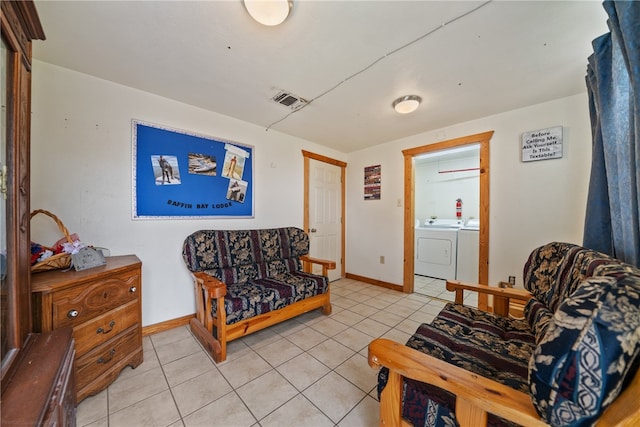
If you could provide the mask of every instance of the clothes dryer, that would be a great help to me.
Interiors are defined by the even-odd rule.
[[[415,228],[415,246],[414,273],[420,275],[442,279],[456,279],[457,261],[458,229],[462,224],[455,220],[435,220],[430,223],[426,221],[424,226]]]

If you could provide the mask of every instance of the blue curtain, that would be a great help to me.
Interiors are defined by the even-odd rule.
[[[589,58],[586,81],[588,90],[593,142],[592,164],[587,205],[583,246],[603,252],[634,265],[640,266],[640,90],[640,1],[605,1],[603,5],[609,17],[608,22],[610,32],[592,41],[594,52]]]

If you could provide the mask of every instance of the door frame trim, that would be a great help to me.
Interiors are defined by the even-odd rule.
[[[342,161],[304,150],[301,150],[304,158],[304,190],[303,227],[306,232],[309,233],[309,183],[310,159],[330,164],[341,168],[341,216],[340,220],[341,228],[341,259],[337,263],[340,267],[340,277],[345,277],[346,249],[345,238],[345,211],[346,171],[347,163]]]
[[[414,254],[415,204],[414,196],[415,188],[414,157],[425,153],[474,144],[480,144],[480,196],[479,269],[479,283],[488,285],[489,243],[489,143],[495,131],[486,132],[448,140],[404,150],[402,150],[404,157],[404,250],[403,287],[404,293],[414,293]],[[488,305],[486,295],[481,295],[478,302],[479,308],[486,310]]]

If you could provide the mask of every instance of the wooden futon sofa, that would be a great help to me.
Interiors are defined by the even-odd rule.
[[[380,369],[378,376],[381,425],[448,426],[546,426],[640,426],[640,270],[597,252],[571,244],[554,242],[535,249],[524,266],[525,289],[507,289],[449,281],[446,289],[456,292],[455,303],[448,304],[431,323],[421,325],[405,345],[384,339],[376,339],[369,345],[369,365]],[[487,313],[462,304],[465,290],[493,294],[495,313]],[[510,299],[526,302],[523,319],[510,318],[507,313]]]
[[[330,292],[327,272],[335,267],[335,262],[309,257],[309,237],[303,230],[295,227],[252,230],[198,230],[185,239],[182,250],[183,259],[194,280],[196,301],[196,317],[190,321],[191,330],[217,363],[226,360],[227,342],[244,336],[306,312],[319,308],[326,314],[331,314]],[[322,265],[322,275],[311,274],[313,263]]]

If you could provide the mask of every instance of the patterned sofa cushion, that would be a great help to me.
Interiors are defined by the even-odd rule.
[[[182,255],[187,268],[193,272],[203,271],[228,285],[225,300],[226,324],[232,324],[270,311],[279,309],[309,297],[326,293],[329,287],[327,277],[303,272],[299,257],[309,253],[309,237],[303,230],[295,227],[284,227],[271,229],[249,230],[199,230],[188,236],[184,241]],[[217,306],[213,303],[212,315],[217,316]]]
[[[431,324],[422,325],[407,342],[408,346],[518,390],[529,393],[542,419],[553,426],[590,426],[632,379],[640,366],[640,270],[603,254],[573,244],[554,242],[534,249],[524,267],[525,287],[534,295],[525,308],[525,320],[505,319],[472,308],[448,304]],[[434,386],[406,379],[403,388],[403,416],[415,425],[446,426],[458,425],[455,419],[455,396]],[[389,372],[383,368],[379,373],[378,393],[382,391]],[[488,425],[510,425],[506,421],[490,414]]]
[[[546,301],[549,293],[555,286],[555,282],[563,259],[567,252],[576,247],[575,245],[561,242],[553,242],[534,249],[529,256],[525,264],[523,271],[524,288],[531,292],[536,300],[541,302]]]
[[[560,304],[544,336],[530,361],[529,384],[534,405],[545,421],[555,426],[576,426],[591,425],[622,390],[627,380],[633,377],[640,362],[640,271],[630,266],[613,263],[604,263],[594,268],[593,277],[584,280],[572,294]]]
[[[561,302],[574,292],[578,285],[585,279],[591,277],[598,266],[607,264],[622,265],[621,261],[596,251],[590,250],[574,244],[559,242],[552,242],[533,250],[524,266],[524,287],[533,294],[535,300],[544,304],[551,313],[555,312]]]
[[[295,302],[314,296],[326,293],[328,288],[328,281],[326,277],[297,271],[283,274],[270,278],[262,278],[242,283],[228,285],[225,300],[226,324],[229,325],[265,313],[282,308]],[[212,315],[217,316],[217,305],[212,304]]]
[[[526,303],[524,310],[524,316],[530,326],[535,337],[536,344],[539,344],[544,337],[553,317],[553,314],[545,305],[534,298],[532,298]]]
[[[182,253],[184,261],[190,271],[195,272],[204,271],[226,283],[238,283],[271,276],[271,270],[280,268],[282,272],[289,271],[296,271],[301,269],[299,257],[308,254],[309,248],[309,242],[308,235],[301,229],[294,227],[283,227],[283,228],[252,230],[200,230],[193,233],[184,240]]]
[[[524,392],[528,392],[528,362],[536,342],[526,321],[511,320],[497,316],[472,308],[449,303],[430,324],[422,324],[408,341],[406,345],[422,352],[503,384]],[[444,426],[455,425],[455,396],[436,387],[407,379],[404,383],[403,398],[403,416],[414,425]],[[388,370],[384,368],[379,373],[378,393],[382,391],[387,382]],[[489,425],[502,426],[513,425],[500,418],[490,415]]]
[[[235,267],[227,267],[219,269],[205,270],[204,272],[211,276],[215,277],[226,284],[240,284],[259,279],[278,276],[287,273],[297,272],[302,270],[301,263],[298,258],[289,258],[287,259],[277,260],[266,263],[255,263],[242,265]]]
[[[534,249],[525,264],[524,271],[524,286],[535,296],[525,305],[524,314],[532,329],[538,344],[545,335],[551,320],[560,303],[570,296],[584,280],[595,275],[597,270],[603,266],[610,265],[616,268],[622,265],[621,261],[614,259],[596,251],[590,250],[574,244],[559,242],[553,242]]]
[[[617,266],[621,265],[621,261],[617,260],[599,252],[581,247],[576,245],[571,248],[562,260],[558,276],[555,280],[555,288],[549,291],[547,298],[544,301],[550,310],[555,313],[561,303],[574,293],[577,288],[582,284],[584,280],[593,276],[597,268],[603,265],[611,264]]]

